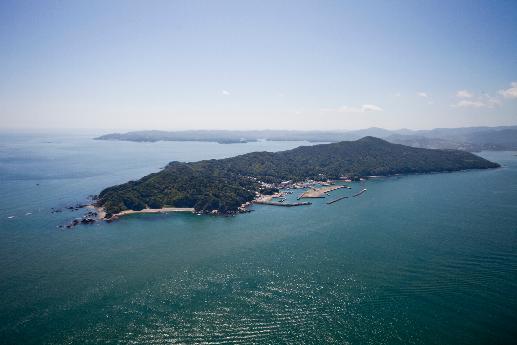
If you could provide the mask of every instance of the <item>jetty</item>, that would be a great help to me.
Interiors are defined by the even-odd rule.
[[[344,196],[340,197],[336,199],[330,201],[325,204],[329,205],[332,204],[346,198],[348,198],[348,196]]]
[[[367,191],[367,189],[365,188],[356,194],[352,195],[352,197],[355,197],[359,196]]]

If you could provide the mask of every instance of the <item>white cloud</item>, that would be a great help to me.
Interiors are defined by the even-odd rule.
[[[322,111],[329,112],[350,113],[356,113],[377,112],[382,112],[383,110],[384,109],[376,105],[370,104],[364,104],[360,106],[342,106],[338,108],[327,108],[321,109]]]
[[[231,95],[230,94],[230,92],[226,90],[222,90],[222,95],[227,96]]]
[[[376,105],[368,104],[364,104],[366,105],[362,105],[361,108],[362,112],[369,112],[382,111],[384,110],[380,107]]]
[[[467,90],[460,90],[456,92],[456,97],[459,99],[457,103],[453,104],[452,107],[465,108],[492,108],[500,106],[502,102],[501,98],[493,96],[487,93],[478,96],[472,93]],[[512,83],[512,86],[516,86],[516,93],[517,91],[517,83]],[[500,93],[504,90],[502,90],[498,93]],[[508,91],[507,89],[503,91]]]
[[[498,99],[494,97],[487,94],[483,95],[474,99],[463,99],[456,103],[453,107],[468,108],[493,108],[501,105],[501,101]]]
[[[472,98],[473,96],[473,94],[466,90],[460,90],[456,92],[456,97],[461,98]]]
[[[481,108],[486,106],[484,102],[475,100],[462,100],[460,101],[454,105],[454,107],[458,107],[465,108],[469,107],[474,108]]]
[[[425,92],[419,91],[421,92],[417,92],[417,95],[424,98],[428,98],[430,96]]]
[[[503,102],[499,99],[495,97],[485,94],[484,97],[485,103],[487,106],[488,107],[496,107],[501,105],[502,103]]]
[[[504,90],[500,90],[499,93],[500,94],[505,98],[517,98],[517,82],[512,82],[510,88]]]

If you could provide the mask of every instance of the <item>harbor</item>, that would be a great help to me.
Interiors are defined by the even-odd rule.
[[[277,193],[271,194],[258,194],[256,198],[252,203],[254,204],[276,206],[290,207],[312,205],[312,203],[300,201],[300,199],[309,198],[325,198],[330,195],[331,192],[342,189],[352,189],[352,187],[344,184],[336,184],[330,181],[326,182],[318,182],[309,180],[304,182],[294,184],[288,183],[290,184],[285,183],[284,187],[287,189],[281,190],[282,186],[275,186],[267,185],[268,188],[275,187],[279,188]],[[294,193],[289,189],[297,189],[300,188],[306,188],[306,190],[296,197],[296,201],[291,202],[287,202],[287,195]],[[366,188],[364,188],[360,191],[352,196],[341,196],[325,203],[328,205],[333,204],[347,198],[359,196],[366,192]],[[245,208],[249,205],[243,205],[242,208]]]

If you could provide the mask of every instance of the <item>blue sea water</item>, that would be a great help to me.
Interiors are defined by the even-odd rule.
[[[0,140],[0,344],[285,343],[388,344],[510,344],[517,342],[517,158],[515,152],[485,152],[481,155],[504,166],[499,169],[373,179],[332,193],[335,197],[354,194],[365,186],[369,192],[328,206],[322,199],[310,206],[291,208],[255,206],[252,213],[231,217],[198,216],[190,214],[133,215],[111,224],[101,223],[64,230],[57,227],[81,215],[84,210],[51,213],[51,209],[84,202],[105,187],[137,178],[158,170],[172,160],[187,161],[225,157],[258,150],[278,151],[309,143],[291,142],[265,142],[225,145],[213,143],[185,142],[142,143],[93,141],[95,133],[71,134],[40,134],[1,133]]]

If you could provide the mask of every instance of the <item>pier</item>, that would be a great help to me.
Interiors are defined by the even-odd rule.
[[[359,196],[367,191],[367,190],[365,187],[364,189],[359,192],[359,193],[352,195],[352,197],[355,197]]]
[[[340,197],[336,199],[330,201],[325,204],[329,205],[332,204],[346,198],[348,198],[348,196],[344,196]]]

